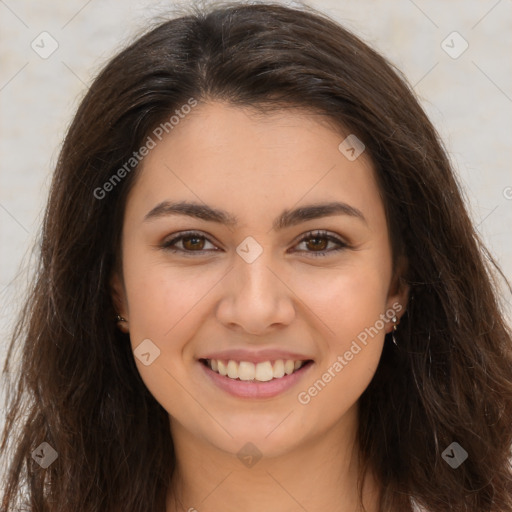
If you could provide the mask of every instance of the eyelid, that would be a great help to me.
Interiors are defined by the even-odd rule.
[[[164,240],[160,247],[166,250],[173,252],[179,252],[187,254],[191,254],[193,253],[198,254],[202,254],[206,252],[210,252],[212,250],[205,250],[205,249],[198,251],[187,251],[180,249],[173,250],[171,244],[178,242],[185,238],[194,237],[203,238],[213,245],[216,245],[210,240],[211,236],[203,233],[203,232],[192,230],[176,233],[170,240]]]
[[[317,237],[320,238],[325,238],[329,242],[333,242],[338,244],[338,247],[334,249],[321,251],[297,251],[310,255],[317,256],[322,255],[326,255],[332,253],[336,253],[344,249],[349,248],[349,244],[344,240],[340,236],[328,231],[320,229],[311,230],[301,235],[294,245],[294,246],[304,242],[311,238]]]
[[[351,248],[350,244],[337,235],[328,231],[320,229],[315,229],[307,232],[299,236],[294,243],[294,246],[315,237],[324,238],[331,242],[337,243],[338,247],[334,249],[321,251],[307,251],[301,250],[293,252],[303,253],[314,256],[324,256],[333,253],[337,253],[344,249]],[[213,245],[216,245],[209,239],[212,235],[207,235],[200,231],[190,230],[178,233],[169,240],[164,241],[160,246],[162,249],[176,253],[180,253],[186,256],[202,255],[212,251],[212,249],[204,249],[197,251],[189,251],[179,248],[175,249],[171,246],[185,238],[192,237],[203,238]]]

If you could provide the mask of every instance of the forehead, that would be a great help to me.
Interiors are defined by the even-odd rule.
[[[162,201],[188,199],[233,211],[239,219],[246,214],[261,217],[262,210],[295,205],[302,201],[306,203],[342,200],[359,209],[367,209],[372,205],[375,214],[384,214],[371,161],[364,152],[355,160],[349,159],[339,147],[349,134],[338,129],[324,117],[303,110],[289,109],[264,114],[219,102],[199,104],[190,114],[183,117],[154,147],[143,160],[140,173],[128,199],[127,208],[149,208]]]

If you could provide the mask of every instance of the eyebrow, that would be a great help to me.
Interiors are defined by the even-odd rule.
[[[207,205],[193,202],[183,201],[176,202],[170,201],[162,201],[148,212],[144,218],[145,222],[172,215],[183,215],[203,220],[219,223],[231,227],[237,226],[238,218],[226,211],[214,208]],[[359,209],[342,202],[331,202],[308,205],[291,210],[285,210],[273,221],[273,229],[277,231],[288,228],[309,220],[330,216],[339,215],[347,215],[359,219],[365,223],[367,222],[363,214]]]

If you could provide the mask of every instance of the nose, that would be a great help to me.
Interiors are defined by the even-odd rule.
[[[294,293],[287,285],[285,276],[271,260],[269,251],[264,251],[253,263],[248,263],[241,258],[237,258],[232,269],[226,277],[220,302],[217,309],[217,319],[228,328],[244,333],[260,336],[289,325],[295,317]]]

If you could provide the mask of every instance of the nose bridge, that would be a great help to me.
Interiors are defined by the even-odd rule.
[[[281,281],[276,277],[275,273],[270,270],[275,265],[275,261],[273,265],[271,250],[262,248],[261,252],[253,259],[245,259],[243,255],[235,265],[235,269],[237,285],[235,292],[239,300],[250,302],[251,309],[257,307],[270,309],[276,306],[275,302],[279,300],[279,297],[283,294]],[[253,247],[249,250],[254,251]]]
[[[246,293],[257,296],[265,295],[267,300],[278,291],[279,285],[279,281],[273,272],[271,272],[272,264],[270,250],[268,250],[254,261],[250,263],[241,260],[236,267],[237,276],[241,283],[241,288],[240,293]]]
[[[242,243],[236,250],[249,249],[236,259],[232,273],[232,280],[227,294],[223,298],[223,304],[219,310],[220,318],[223,322],[230,324],[237,324],[248,332],[257,333],[262,331],[275,324],[287,324],[292,320],[294,313],[293,303],[291,293],[279,277],[279,272],[274,269],[280,267],[272,259],[272,250],[261,248],[256,251],[257,247],[249,241],[247,247]]]

